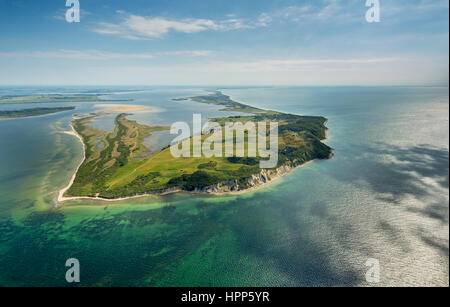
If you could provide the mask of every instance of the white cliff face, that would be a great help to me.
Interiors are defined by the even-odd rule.
[[[297,159],[289,164],[283,165],[275,169],[263,169],[258,173],[254,174],[250,177],[243,180],[239,180],[237,179],[224,181],[217,184],[201,188],[197,188],[193,190],[186,190],[181,187],[175,187],[136,195],[131,197],[137,197],[151,195],[155,195],[162,196],[182,192],[197,194],[217,194],[239,192],[260,187],[273,181],[289,173],[296,168],[303,166],[309,162],[315,161],[311,160],[305,163],[299,164]],[[328,158],[333,158],[333,152],[332,152]]]
[[[180,187],[176,187],[155,191],[150,191],[146,193],[142,193],[131,196],[118,199],[105,199],[97,197],[80,197],[76,199],[94,199],[110,201],[123,200],[123,199],[146,196],[153,195],[157,195],[161,196],[176,193],[183,192],[203,194],[217,194],[235,192],[243,191],[264,185],[290,172],[295,167],[286,165],[285,165],[273,170],[263,169],[258,173],[253,175],[245,180],[241,180],[241,185],[237,179],[224,181],[220,183],[202,188],[198,188],[188,191]]]
[[[241,191],[261,186],[281,177],[286,174],[290,172],[294,167],[285,165],[273,170],[267,169],[262,169],[259,173],[255,174],[248,178],[243,181],[245,183],[239,184],[238,180],[230,180],[219,183],[218,184],[202,188],[198,188],[194,190],[188,192],[195,193],[214,194],[221,193],[234,192]]]
[[[201,193],[212,194],[217,193],[234,192],[239,191],[239,189],[238,180],[228,180],[214,185],[202,188],[198,188],[189,192],[196,193]]]
[[[263,185],[268,183],[274,180],[279,178],[284,175],[290,172],[293,168],[293,167],[286,165],[285,165],[276,169],[270,170],[272,169],[263,169],[260,173],[253,175],[249,178],[246,180],[249,186],[251,187],[255,187]]]
[[[69,199],[91,199],[107,201],[116,201],[153,195],[162,196],[182,192],[202,194],[217,194],[238,192],[259,187],[269,183],[292,171],[292,170],[306,164],[298,164],[298,160],[294,160],[292,164],[280,166],[278,169],[262,169],[259,173],[255,174],[248,178],[239,180],[236,179],[224,181],[217,184],[201,188],[197,188],[190,191],[186,190],[181,187],[176,187],[143,193],[116,199],[111,199],[96,197],[73,197]],[[330,158],[334,155],[331,153],[329,157]],[[307,162],[314,161],[312,160]]]

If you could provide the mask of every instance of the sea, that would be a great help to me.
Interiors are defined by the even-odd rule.
[[[102,98],[121,102],[73,102],[40,104],[0,105],[0,110],[55,106],[76,106],[76,110],[30,118],[0,120],[0,286],[74,286],[65,280],[67,258],[77,258],[80,264],[80,286],[305,286],[357,286],[361,287],[392,286],[449,286],[449,87],[137,87],[0,87],[0,96],[89,93],[100,94]],[[191,122],[193,113],[201,113],[205,119],[236,114],[219,111],[221,107],[173,99],[207,94],[218,89],[236,101],[260,108],[301,115],[325,116],[328,120],[328,139],[324,142],[334,149],[334,158],[327,160],[315,161],[260,189],[236,195],[215,196],[184,194],[146,197],[111,203],[81,200],[59,204],[56,200],[58,191],[66,186],[82,157],[82,146],[77,138],[64,132],[69,130],[73,114],[85,114],[101,110],[100,104],[129,104],[150,106],[153,110],[129,115],[132,120],[151,125],[170,125],[177,121]],[[146,141],[149,146],[163,146],[170,136],[161,133]],[[106,130],[113,129],[113,117],[106,117],[92,124]]]

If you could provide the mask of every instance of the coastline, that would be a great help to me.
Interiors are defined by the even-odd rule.
[[[59,191],[57,199],[57,204],[56,204],[58,207],[58,203],[70,200],[72,200],[69,196],[67,199],[64,195],[70,188],[74,182],[79,169],[84,162],[85,160],[85,145],[83,140],[81,136],[77,133],[72,124],[71,122],[70,124],[72,131],[64,131],[63,133],[74,136],[79,139],[82,145],[82,159],[75,170],[74,173],[71,178],[68,185],[64,188]]]
[[[66,110],[68,111],[63,111],[51,113],[38,115],[27,116],[19,117],[12,117],[8,118],[4,117],[0,117],[0,121],[15,120],[27,119],[34,118],[40,118],[48,116],[53,116],[57,114],[60,114],[65,112],[69,112],[71,110]]]
[[[111,199],[104,198],[98,197],[80,196],[68,197],[63,197],[64,193],[71,187],[76,176],[76,173],[72,176],[70,184],[64,189],[59,191],[58,199],[57,199],[59,203],[68,201],[85,200],[97,201],[106,202],[116,202],[140,198],[156,196],[157,197],[165,196],[173,194],[180,193],[196,195],[207,195],[214,196],[241,195],[250,192],[259,190],[266,187],[298,169],[306,166],[312,163],[318,159],[314,159],[316,160],[311,160],[295,167],[289,167],[287,171],[279,173],[272,177],[268,180],[264,182],[260,182],[249,188],[241,190],[235,191],[210,192],[202,191],[188,191],[178,188],[170,189],[159,192],[149,193],[119,198]],[[286,167],[284,166],[274,170],[278,170]],[[222,186],[224,183],[220,183],[216,186]],[[251,178],[258,175],[254,174]],[[213,186],[204,188],[209,189]]]
[[[71,178],[69,184],[64,188],[60,190],[58,194],[56,206],[61,206],[59,204],[67,201],[86,200],[108,202],[116,202],[146,197],[157,196],[164,196],[177,193],[183,193],[197,195],[226,196],[224,195],[241,195],[248,192],[256,191],[273,183],[300,168],[308,165],[319,159],[314,159],[293,167],[285,165],[279,167],[275,169],[262,169],[260,173],[254,174],[246,180],[252,183],[251,187],[241,190],[216,191],[218,189],[228,185],[231,182],[222,182],[212,186],[206,187],[201,190],[187,191],[180,188],[174,188],[148,193],[140,194],[132,196],[110,199],[98,197],[80,196],[68,197],[64,197],[64,195],[70,188],[74,182],[79,169],[85,160],[85,145],[82,138],[75,130],[72,124],[70,124],[72,131],[64,131],[63,133],[77,137],[82,144],[82,159]],[[321,142],[328,140],[328,138],[326,125],[328,121],[327,119],[323,124],[325,127],[325,139],[321,140]],[[333,151],[330,155],[329,160],[334,156]],[[231,183],[233,184],[237,184],[237,179]]]

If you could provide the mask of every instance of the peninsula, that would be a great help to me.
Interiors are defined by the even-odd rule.
[[[21,118],[28,117],[45,115],[60,112],[66,111],[73,110],[76,108],[72,106],[68,107],[64,107],[44,108],[31,108],[19,110],[8,110],[0,111],[0,119],[4,119]]]
[[[261,169],[258,164],[262,157],[216,157],[210,158],[202,157],[174,158],[171,154],[169,146],[153,152],[142,143],[154,132],[168,130],[166,126],[147,126],[128,119],[126,113],[118,114],[114,121],[115,131],[108,133],[88,124],[95,119],[95,114],[75,119],[71,126],[84,145],[84,157],[70,185],[60,193],[59,201],[88,198],[93,199],[114,200],[151,195],[162,195],[178,192],[205,193],[212,194],[244,191],[270,182],[295,168],[315,159],[329,159],[332,155],[332,149],[322,142],[326,137],[326,117],[301,116],[260,109],[237,102],[218,91],[210,95],[173,99],[176,100],[189,99],[196,102],[223,106],[224,111],[240,112],[244,115],[214,119],[222,126],[227,122],[248,122],[275,121],[279,123],[278,141],[279,145],[278,165],[272,169]]]
[[[14,95],[2,96],[0,98],[0,104],[21,104],[30,103],[34,104],[45,103],[55,103],[78,102],[100,102],[111,101],[113,102],[132,101],[129,99],[111,100],[103,99],[98,95],[84,94],[69,94],[65,95],[57,94],[52,94],[50,95],[32,95],[18,96]]]

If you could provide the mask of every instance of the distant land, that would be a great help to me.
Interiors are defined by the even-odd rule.
[[[133,101],[129,99],[123,100],[109,100],[101,99],[99,95],[81,94],[71,95],[67,95],[53,94],[51,95],[34,95],[16,96],[12,95],[0,97],[0,104],[12,104],[35,103],[53,103],[76,102],[99,102],[103,101],[107,102],[114,101]]]
[[[156,194],[161,195],[177,192],[186,192],[214,194],[243,191],[266,184],[295,168],[315,159],[329,159],[332,155],[332,149],[322,142],[326,137],[326,117],[301,116],[260,109],[234,101],[220,92],[209,95],[174,99],[178,101],[191,99],[198,102],[223,106],[224,110],[246,113],[246,115],[213,119],[223,127],[226,122],[248,122],[275,121],[279,123],[279,143],[278,166],[273,169],[260,169],[259,162],[262,158],[258,156],[254,158],[221,157],[205,158],[207,157],[174,158],[171,154],[169,146],[150,154],[151,150],[143,145],[143,140],[156,131],[168,130],[169,127],[143,125],[128,119],[126,113],[119,114],[115,119],[115,129],[111,133],[87,125],[94,120],[97,114],[76,118],[72,123],[73,130],[84,144],[84,159],[70,185],[60,193],[59,201],[87,198],[113,200]]]
[[[44,115],[49,114],[66,111],[73,110],[75,109],[74,105],[69,107],[65,107],[43,108],[31,108],[19,110],[12,110],[0,111],[0,119],[5,119],[20,118],[36,116]]]

